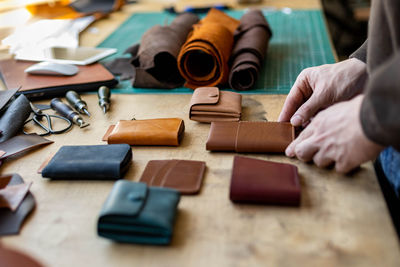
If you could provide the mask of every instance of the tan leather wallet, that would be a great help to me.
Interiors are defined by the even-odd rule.
[[[254,153],[277,152],[284,152],[287,146],[294,140],[295,136],[294,127],[289,123],[255,121],[241,121],[237,122],[212,122],[208,138],[206,145],[206,149],[212,151],[229,151]]]
[[[150,186],[166,187],[176,189],[182,194],[197,194],[201,187],[206,166],[204,161],[180,160],[172,159],[174,160],[153,160],[149,161],[139,181],[139,182],[143,182]]]
[[[240,119],[242,107],[241,105],[242,95],[237,93],[228,91],[221,91],[216,87],[200,87],[195,90],[192,96],[190,104],[190,109],[189,118],[192,120],[202,122],[223,121],[239,121]]]
[[[116,144],[123,143],[131,145],[155,145],[178,146],[184,134],[184,120],[177,118],[162,118],[160,119],[136,120],[121,120],[115,125],[111,125],[104,136],[102,141],[106,141],[110,144]]]

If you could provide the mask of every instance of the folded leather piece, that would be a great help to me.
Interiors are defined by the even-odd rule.
[[[118,144],[114,145],[103,145],[81,146],[62,146],[42,171],[42,176],[53,179],[72,180],[112,180],[121,179],[128,169],[132,159],[132,151],[130,146],[125,144]]]
[[[234,158],[231,183],[230,188],[230,199],[235,202],[244,202],[266,204],[295,205],[300,205],[301,191],[297,167],[291,164],[279,163],[249,158],[245,157],[235,156]]]
[[[186,80],[185,86],[194,89],[198,87],[210,86],[214,86],[227,83],[229,74],[228,62],[234,42],[233,36],[234,32],[239,25],[239,21],[230,17],[223,12],[213,8],[207,14],[201,21],[193,26],[193,30],[189,35],[186,41],[182,47],[178,57],[178,67],[181,74]]]
[[[286,147],[294,140],[295,136],[294,127],[289,123],[254,121],[240,121],[238,122],[212,122],[208,138],[206,145],[206,149],[212,151],[228,151],[252,153],[276,152],[280,153],[285,151]]]
[[[193,93],[190,104],[190,108],[189,117],[192,120],[201,122],[224,121],[239,121],[241,116],[242,105],[241,104],[242,100],[242,96],[238,93],[226,91],[221,91],[216,87],[201,87],[196,89]]]
[[[115,126],[111,125],[104,136],[102,141],[106,141],[110,144],[148,145],[178,146],[183,137],[185,128],[183,120],[178,118],[163,118],[159,119],[137,120],[120,120]]]
[[[0,71],[3,76],[4,82],[7,88],[16,88],[21,86],[17,94],[22,94],[22,93],[30,99],[37,98],[50,98],[56,96],[65,95],[65,93],[73,87],[75,91],[79,92],[92,90],[93,91],[97,90],[102,85],[110,87],[115,86],[118,82],[112,74],[100,63],[96,63],[84,66],[78,66],[79,72],[73,76],[32,75],[24,72],[24,70],[34,64],[36,62],[20,61],[12,59],[8,59],[6,60],[0,60]]]
[[[28,192],[32,182],[15,185],[13,185],[7,186],[11,180],[12,179],[12,175],[7,175],[3,176],[0,176],[0,208],[7,208],[14,212],[20,205]]]
[[[22,202],[17,209],[13,211],[8,208],[0,208],[0,236],[18,234],[20,230],[22,224],[26,218],[35,207],[35,200],[32,193],[28,192]],[[9,186],[13,186],[17,185],[24,184],[23,178],[17,174],[12,174],[12,177],[8,185]]]
[[[178,191],[169,188],[153,187],[149,187],[144,183],[139,183],[122,180],[118,180],[114,185],[111,192],[103,206],[98,221],[98,235],[118,242],[160,245],[165,245],[170,243],[172,237],[177,207],[180,199],[180,195]]]
[[[13,101],[10,104],[0,115],[0,130],[2,131],[0,135],[0,143],[5,141],[16,135],[21,132],[22,134],[23,125],[30,115],[32,111],[29,101],[24,95],[20,95]]]
[[[0,244],[0,252],[1,266],[4,267],[40,267],[44,266],[42,265],[36,260],[30,256],[26,254],[16,250],[8,248],[5,247]]]
[[[230,60],[231,64],[231,70],[229,76],[229,84],[232,89],[237,90],[248,90],[252,88],[257,80],[260,69],[265,56],[272,33],[268,23],[263,14],[260,10],[250,10],[241,17],[240,24],[234,33],[235,43]]]
[[[11,89],[4,91],[0,91],[0,113],[3,110],[10,101],[14,95],[15,95],[19,88],[15,88],[17,89]]]
[[[6,153],[0,156],[0,160],[4,159],[17,154],[23,152],[36,148],[42,145],[53,143],[53,141],[44,138],[35,134],[31,134],[27,135],[26,134],[22,134],[13,137],[10,139],[4,142],[0,143],[0,151],[2,151],[6,152]]]
[[[174,160],[153,160],[149,161],[139,181],[145,183],[150,186],[165,187],[176,189],[182,194],[196,194],[200,191],[206,166],[204,161],[182,160]]]

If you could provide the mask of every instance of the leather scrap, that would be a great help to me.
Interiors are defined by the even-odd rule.
[[[16,154],[36,148],[42,145],[53,143],[53,141],[44,138],[35,134],[31,134],[27,135],[23,134],[14,137],[4,142],[0,143],[0,150],[6,152],[4,155],[0,156],[0,160],[4,159]]]
[[[28,192],[19,207],[13,212],[12,210],[5,208],[0,208],[0,236],[11,235],[18,234],[23,223],[27,216],[31,213],[35,206],[35,200],[31,192]],[[20,184],[24,184],[24,182],[20,175],[16,174],[12,174],[11,182],[9,182],[9,186],[19,185]]]
[[[37,260],[26,254],[20,251],[19,251],[5,247],[0,244],[0,252],[1,266],[4,267],[42,267],[44,266],[37,261]]]

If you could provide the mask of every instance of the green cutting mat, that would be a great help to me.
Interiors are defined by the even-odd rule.
[[[287,94],[302,69],[312,66],[335,62],[332,48],[328,36],[322,13],[320,10],[299,10],[283,9],[281,10],[263,10],[273,32],[273,36],[270,42],[268,53],[256,85],[252,90],[240,93],[261,94]],[[118,53],[106,59],[107,60],[117,57],[121,57],[124,50],[133,44],[139,42],[141,37],[148,29],[157,24],[167,25],[173,20],[175,16],[166,12],[154,12],[152,13],[138,13],[133,15],[128,19],[104,41],[98,47],[103,47],[118,48]],[[112,91],[115,93],[192,93],[193,91],[187,88],[165,89],[155,89],[133,88],[129,81],[123,81]],[[226,11],[228,15],[238,19],[243,15],[244,11]]]

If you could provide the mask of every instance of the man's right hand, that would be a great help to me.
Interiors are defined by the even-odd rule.
[[[318,111],[327,107],[337,102],[347,100],[362,92],[367,78],[366,68],[366,64],[358,59],[353,58],[337,63],[318,66],[305,69],[298,76],[287,98],[286,99],[278,120],[282,122],[290,121],[293,126],[298,126],[305,125]]]

